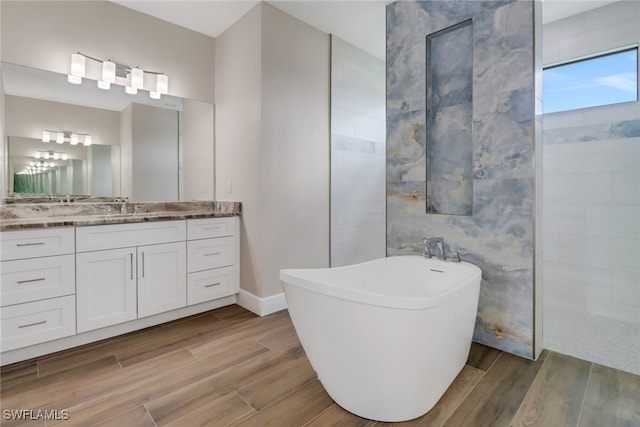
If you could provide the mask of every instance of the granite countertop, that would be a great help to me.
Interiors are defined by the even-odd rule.
[[[212,202],[126,202],[127,214],[120,214],[122,203],[54,203],[32,204],[16,204],[0,206],[0,231],[49,227],[81,226],[148,222],[174,220],[237,216],[241,216],[241,202],[210,201]]]

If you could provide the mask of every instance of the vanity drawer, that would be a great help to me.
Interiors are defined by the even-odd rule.
[[[2,308],[2,330],[1,348],[3,352],[44,342],[68,336],[75,334],[75,296],[66,296],[11,306]]]
[[[225,217],[221,218],[209,218],[188,220],[187,225],[187,240],[223,237],[237,235],[238,231],[237,232],[238,225],[236,217]]]
[[[187,274],[187,305],[191,305],[216,299],[235,294],[239,291],[238,281],[236,280],[237,272],[237,267],[233,266],[191,273]]]
[[[186,240],[186,220],[179,220],[177,221],[162,221],[146,223],[118,224],[78,227],[76,230],[76,242],[77,252],[85,252],[98,250],[113,249],[136,246],[175,242]]]
[[[0,235],[0,240],[1,244],[0,257],[1,261],[57,255],[68,254],[73,253],[75,249],[74,239],[75,235],[73,227],[65,227],[59,228],[55,228],[27,230],[3,231]]]
[[[3,261],[1,265],[1,282],[0,286],[1,304],[5,306],[73,294],[75,293],[75,259],[73,254],[67,255],[9,261]]]
[[[236,239],[233,237],[224,237],[220,238],[197,240],[187,242],[187,273],[234,265],[235,263],[235,253]]]

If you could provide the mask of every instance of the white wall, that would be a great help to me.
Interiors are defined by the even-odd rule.
[[[385,106],[386,102],[385,65],[384,61],[332,35],[331,64],[331,267],[340,266],[385,257],[386,253],[386,125]]]
[[[261,45],[260,41],[262,29],[261,18],[261,4],[251,10],[216,39],[215,73],[216,77],[215,151],[216,189],[215,193],[218,200],[238,200],[242,202],[240,280],[243,289],[255,295],[262,295],[261,279],[262,275],[262,207],[261,178],[262,174],[261,155]]]
[[[544,115],[543,177],[544,285],[545,347],[609,366],[640,374],[640,137],[634,130],[640,125],[640,101],[590,108]],[[633,1],[621,1],[579,15],[544,25],[544,65],[567,61],[640,42],[640,3]]]
[[[330,145],[329,124],[330,40],[328,35],[264,2],[262,27],[262,177],[264,236],[263,244],[264,262],[263,291],[265,297],[283,292],[278,272],[282,268],[308,268],[329,266],[329,165]]]
[[[214,200],[214,147],[211,143],[214,139],[214,108],[213,104],[187,99],[183,99],[183,110],[181,127],[183,134],[184,148],[183,166],[184,194],[182,199],[187,201],[196,200]]]
[[[243,204],[241,239],[241,288],[261,299],[279,294],[283,291],[278,277],[281,267],[328,267],[329,213],[329,36],[285,14],[265,3],[260,3],[216,40],[216,197],[221,200],[241,200]]]

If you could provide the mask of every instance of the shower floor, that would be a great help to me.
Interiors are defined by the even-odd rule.
[[[634,323],[611,319],[594,315],[551,308],[545,308],[543,315],[543,347],[550,350],[635,374],[640,376],[640,323]]]

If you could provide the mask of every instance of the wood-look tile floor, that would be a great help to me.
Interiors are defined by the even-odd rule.
[[[286,310],[262,318],[234,305],[74,349],[4,367],[1,371],[1,426],[161,426],[379,426],[386,425],[355,416],[334,403],[319,382],[301,347]],[[531,426],[551,427],[572,426],[640,426],[640,377],[545,350],[537,361],[530,361],[474,343],[467,364],[436,406],[425,416],[403,424],[410,426]],[[38,410],[44,410],[60,419],[46,421],[38,419],[27,422],[8,419],[12,410],[33,410],[33,418],[44,417]]]

